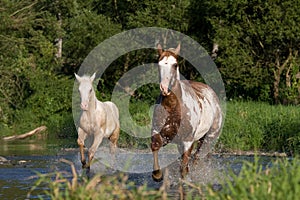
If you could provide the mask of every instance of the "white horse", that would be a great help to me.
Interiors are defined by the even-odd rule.
[[[103,102],[99,101],[96,97],[95,92],[93,88],[93,83],[96,74],[95,73],[90,77],[85,75],[81,77],[76,74],[74,75],[79,83],[79,91],[81,99],[81,110],[82,110],[79,123],[78,132],[78,138],[77,142],[80,149],[82,168],[90,168],[91,162],[93,159],[96,151],[99,146],[104,138],[108,138],[110,141],[110,150],[114,155],[117,145],[117,141],[119,137],[120,128],[119,117],[119,113],[118,109],[115,104],[109,101]],[[94,137],[93,143],[89,149],[88,154],[89,160],[86,164],[84,153],[84,145],[85,139],[90,136]]]

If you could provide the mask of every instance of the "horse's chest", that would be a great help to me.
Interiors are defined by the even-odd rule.
[[[160,132],[161,135],[163,139],[165,144],[166,144],[172,141],[178,132],[180,125],[180,115],[177,113],[173,113],[169,115],[168,115],[165,120],[165,124],[163,126]]]
[[[96,122],[95,119],[92,118],[85,114],[83,114],[80,119],[80,126],[87,134],[91,134],[95,132],[95,131],[98,127]]]
[[[199,124],[199,112],[198,114],[199,109],[198,107],[191,110],[191,108],[181,104],[180,109],[176,109],[170,110],[166,113],[168,113],[165,118],[165,122],[160,132],[161,135],[164,141],[164,145],[170,142],[177,143],[183,141],[193,141],[196,128]]]

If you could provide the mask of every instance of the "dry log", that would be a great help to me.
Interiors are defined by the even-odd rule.
[[[41,132],[46,130],[48,128],[45,126],[41,126],[29,132],[19,135],[10,136],[2,138],[5,141],[10,141],[19,139],[23,139],[29,137],[33,135]]]

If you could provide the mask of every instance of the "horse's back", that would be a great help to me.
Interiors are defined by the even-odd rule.
[[[205,84],[201,82],[189,81],[184,81],[191,86],[195,93],[199,98],[205,98],[211,101],[211,102],[218,103],[219,105],[219,101],[218,97],[212,88],[206,84]]]

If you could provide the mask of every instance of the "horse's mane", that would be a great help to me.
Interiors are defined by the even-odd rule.
[[[162,53],[159,58],[159,61],[163,59],[165,57],[173,56],[173,57],[177,59],[178,55],[175,53],[175,49],[173,48],[171,48],[167,50],[162,52]]]

